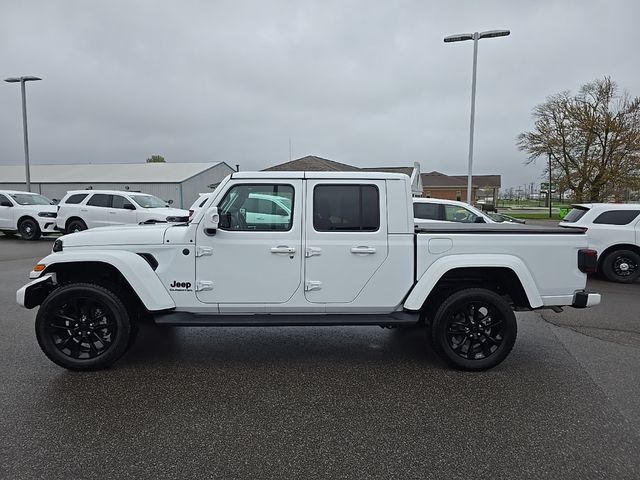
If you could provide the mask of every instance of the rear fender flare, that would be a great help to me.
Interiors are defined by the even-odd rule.
[[[529,270],[521,259],[512,255],[490,254],[484,255],[455,255],[443,257],[435,261],[423,274],[405,301],[404,308],[412,311],[420,310],[429,295],[441,278],[448,272],[457,268],[471,268],[475,267],[482,268],[508,268],[516,274],[521,283],[531,307],[535,308],[543,306],[543,302],[536,284]]]

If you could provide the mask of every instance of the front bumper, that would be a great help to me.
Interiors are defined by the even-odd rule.
[[[583,291],[579,291],[574,294],[573,298],[572,307],[577,308],[585,308],[595,306],[600,304],[601,300],[601,294],[591,292]]]
[[[31,309],[40,304],[49,292],[57,285],[57,281],[55,273],[49,273],[30,282],[16,291],[16,301],[20,306]]]
[[[42,217],[38,218],[38,222],[40,229],[42,233],[58,233],[58,230],[56,228],[56,218]]]

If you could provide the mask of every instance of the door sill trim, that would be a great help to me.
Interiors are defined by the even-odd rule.
[[[218,326],[222,327],[243,326],[254,326],[258,327],[271,326],[353,326],[364,325],[387,326],[410,325],[418,323],[420,318],[419,312],[395,312],[388,314],[288,314],[262,314],[230,315],[200,314],[178,311],[154,313],[154,320],[156,324],[178,326]]]

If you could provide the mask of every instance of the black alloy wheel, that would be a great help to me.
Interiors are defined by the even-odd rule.
[[[70,222],[69,223],[66,229],[66,234],[74,233],[82,231],[87,230],[87,226],[86,225],[83,221],[79,219],[75,219]]]
[[[640,255],[630,250],[617,250],[607,255],[602,264],[602,271],[608,280],[620,283],[634,283],[640,276]]]
[[[457,368],[467,370],[484,370],[494,367],[504,360],[513,347],[517,334],[517,325],[514,312],[509,304],[499,295],[492,291],[479,288],[472,288],[455,292],[442,303],[434,315],[431,333],[434,349],[447,362]]]
[[[129,345],[131,326],[129,316],[125,305],[115,293],[103,286],[86,283],[71,283],[54,290],[41,305],[36,318],[36,335],[40,346],[49,359],[62,367],[73,370],[96,370],[108,367],[122,356]]]
[[[39,239],[41,236],[41,231],[39,225],[37,221],[31,218],[25,218],[19,223],[18,230],[22,238],[30,241]]]

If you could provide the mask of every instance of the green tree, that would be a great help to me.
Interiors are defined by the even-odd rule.
[[[551,156],[553,182],[558,184],[560,188],[573,190],[576,201],[604,201],[611,195],[640,186],[640,97],[631,97],[626,91],[620,93],[617,84],[608,77],[584,84],[574,96],[568,90],[551,96],[533,109],[534,127],[532,131],[521,133],[517,138],[517,147],[528,154],[527,165],[541,157],[545,162]],[[546,178],[550,174],[546,166]]]
[[[153,155],[146,159],[146,163],[166,163],[166,161],[164,157],[160,155]]]

